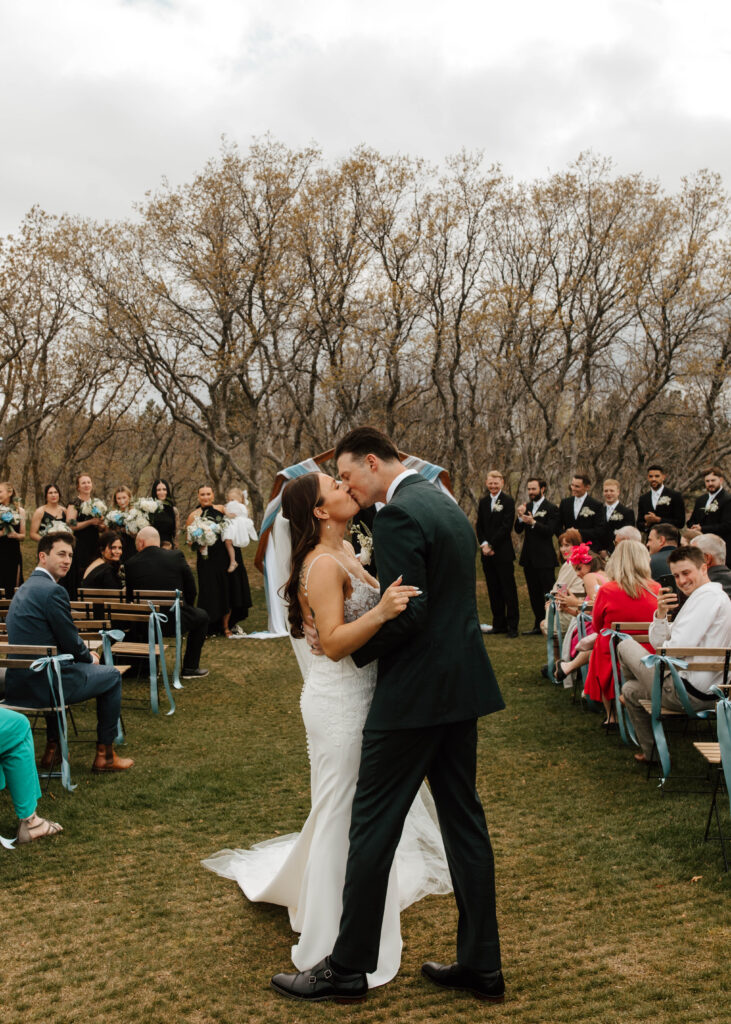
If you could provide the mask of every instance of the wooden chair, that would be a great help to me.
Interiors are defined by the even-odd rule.
[[[111,650],[114,656],[134,659],[138,664],[141,659],[148,660],[150,667],[150,705],[156,714],[159,707],[157,683],[157,663],[159,659],[164,684],[171,710],[167,714],[173,713],[175,709],[175,702],[169,689],[164,644],[135,641],[124,640],[113,643]],[[123,624],[149,629],[150,609],[138,603],[122,602],[104,602],[104,617],[116,626]],[[138,678],[142,674],[138,671]]]
[[[182,592],[178,590],[141,590],[133,590],[133,601],[140,604],[154,605],[156,611],[162,611],[167,614],[164,610],[173,608],[176,616],[175,625],[175,659],[173,673],[173,686],[177,689],[181,689],[180,676],[182,649],[182,623],[180,605],[182,598]]]
[[[79,599],[93,604],[102,601],[108,601],[125,602],[125,593],[124,589],[91,588],[81,586],[77,591]]]
[[[618,621],[611,624],[613,633],[610,637],[610,655],[612,663],[612,674],[614,689],[614,718],[619,729],[622,741],[628,745],[637,743],[631,721],[626,713],[620,700],[621,692],[624,682],[620,661],[617,652],[617,647],[623,637],[615,635],[620,633],[630,637],[641,644],[649,643],[649,629],[652,622],[626,622]],[[607,735],[611,722],[611,714],[607,723]]]

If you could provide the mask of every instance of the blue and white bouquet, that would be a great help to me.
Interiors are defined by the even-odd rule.
[[[66,522],[60,519],[54,519],[54,520],[43,525],[39,528],[39,532],[42,536],[50,534],[68,534],[72,536],[73,532]]]
[[[113,529],[126,529],[126,517],[127,513],[121,509],[113,508],[107,512],[104,518],[107,525]]]
[[[194,550],[199,551],[202,557],[208,557],[208,548],[214,544],[221,533],[221,526],[206,517],[196,516],[187,527],[186,536],[187,542]]]
[[[94,518],[103,518],[106,514],[108,510],[106,504],[101,500],[97,498],[93,498],[81,502],[79,510],[82,515]]]
[[[20,514],[17,507],[0,504],[0,527],[4,533],[8,534],[16,529],[20,522]]]
[[[144,497],[136,500],[133,504],[134,507],[148,516],[156,512],[161,511],[164,506],[162,501],[152,497]]]

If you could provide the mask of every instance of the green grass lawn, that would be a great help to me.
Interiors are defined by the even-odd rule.
[[[211,640],[203,651],[209,677],[186,683],[174,717],[156,716],[132,703],[147,696],[144,683],[125,684],[126,749],[137,765],[123,776],[95,777],[89,771],[94,751],[91,733],[70,748],[76,792],[68,794],[56,782],[38,810],[64,824],[64,836],[0,855],[2,946],[0,961],[0,1019],[4,1022],[108,1022],[112,1024],[187,1022],[424,1021],[606,1022],[726,1022],[731,876],[723,873],[719,845],[702,843],[709,793],[677,788],[663,797],[632,763],[632,753],[600,728],[600,718],[571,704],[570,693],[541,681],[542,640],[486,639],[506,702],[506,710],[481,721],[478,783],[494,842],[507,1001],[490,1008],[466,995],[437,990],[419,975],[423,959],[453,960],[456,916],[452,897],[429,897],[402,914],[404,952],[400,976],[357,1007],[303,1006],[276,996],[267,986],[271,973],[290,967],[291,934],[285,909],[248,904],[236,885],[201,869],[199,860],[224,847],[244,847],[275,834],[298,830],[309,808],[309,775],[298,705],[301,681],[288,641]],[[266,620],[259,574],[250,569],[256,604],[246,628],[261,628]],[[7,836],[16,828],[9,797],[0,796],[0,831]],[[94,711],[85,707],[76,715],[79,728],[93,729]],[[697,768],[700,763],[687,752],[677,764]],[[483,619],[487,618],[484,583],[478,593]]]

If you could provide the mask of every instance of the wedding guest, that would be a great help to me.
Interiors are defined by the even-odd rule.
[[[120,512],[125,513],[130,512],[133,497],[131,489],[125,485],[120,485],[115,491],[113,497],[112,507]],[[134,537],[121,525],[114,524],[113,529],[118,534],[122,544],[122,555],[121,560],[125,564],[127,560],[134,555],[136,551]]]
[[[33,736],[29,720],[24,715],[0,706],[0,790],[7,786],[19,822],[17,841],[19,845],[54,836],[63,831],[61,824],[44,819],[37,814],[36,809],[41,793],[35,762]]]
[[[14,487],[6,480],[0,483],[0,505],[5,506],[8,511],[2,514],[7,517],[6,521],[0,520],[0,585],[6,597],[12,597],[15,590],[23,581],[21,542],[26,536],[25,512],[18,502]]]
[[[91,588],[118,589],[123,588],[122,569],[123,543],[118,533],[110,530],[102,533],[99,538],[99,557],[92,562],[85,571],[83,578],[83,586]]]
[[[58,487],[54,484],[48,484],[44,490],[44,503],[38,506],[32,516],[29,533],[32,540],[38,542],[51,526],[56,527],[60,524],[66,524],[66,514]]]
[[[666,475],[662,466],[656,464],[648,467],[647,478],[650,485],[650,490],[640,496],[638,503],[637,525],[647,533],[653,526],[662,522],[672,523],[679,531],[685,524],[685,505],[681,494],[665,486]]]
[[[604,563],[599,555],[592,553],[587,543],[583,542],[573,547],[568,559],[583,584],[585,592],[583,596],[568,591],[556,593],[556,601],[561,611],[565,611],[574,616],[581,610],[583,605],[592,606],[599,587],[606,582],[607,577],[603,570]]]
[[[558,532],[559,520],[558,508],[546,499],[546,480],[534,477],[527,481],[527,501],[518,506],[515,527],[516,534],[523,534],[523,543],[519,563],[523,569],[534,619],[533,627],[523,635],[541,635],[540,623],[544,617],[546,596],[553,586],[555,579],[555,568],[558,564],[554,544],[554,536]]]
[[[113,772],[126,770],[134,764],[132,760],[118,756],[113,746],[118,724],[121,702],[121,675],[115,667],[100,665],[97,652],[90,652],[80,638],[72,617],[67,592],[57,583],[71,568],[74,538],[63,534],[47,534],[38,543],[38,566],[13,598],[6,619],[9,645],[55,646],[59,654],[70,653],[74,660],[61,663],[64,697],[68,704],[81,703],[95,696],[97,719],[97,754],[92,766],[93,772]],[[6,670],[6,699],[21,706],[48,707],[48,680],[45,672],[11,668]],[[47,745],[40,764],[43,769],[51,769],[61,758],[57,717],[53,714],[46,717]]]
[[[668,556],[680,545],[680,532],[673,524],[662,522],[650,528],[646,545],[650,554],[651,577],[655,580],[660,580],[663,576],[671,574],[668,565]]]
[[[136,536],[136,553],[125,566],[128,598],[132,599],[135,590],[181,590],[183,597],[180,607],[182,632],[188,634],[181,672],[183,678],[200,678],[208,675],[208,670],[200,667],[200,657],[208,630],[208,614],[202,607],[194,607],[196,596],[196,588],[193,574],[181,550],[161,549],[159,532],[153,527],[143,527]],[[172,607],[164,610],[168,621],[162,625],[163,636],[175,636],[175,623]]]
[[[627,525],[621,528],[615,532],[614,537],[615,546],[625,540],[642,541],[642,534],[636,527]]]
[[[616,532],[626,526],[635,526],[635,515],[633,510],[620,502],[620,483],[615,479],[609,478],[604,481],[603,487],[605,532],[603,540],[602,549],[610,553],[614,550]]]
[[[198,489],[198,505],[189,515],[186,521],[188,527],[197,516],[211,521],[218,527],[219,533],[214,544],[207,548],[206,555],[199,549],[197,553],[198,597],[198,607],[204,609],[209,616],[209,633],[221,633],[230,639],[243,635],[240,629],[234,632],[237,622],[247,616],[252,603],[247,576],[240,550],[236,550],[237,571],[228,573],[229,559],[220,533],[225,517],[224,506],[214,504],[215,496],[212,486],[205,484]]]
[[[731,570],[726,565],[727,553],[727,546],[724,540],[715,534],[708,533],[696,536],[690,542],[690,546],[697,548],[703,552],[709,580],[720,584],[727,595],[731,598]]]
[[[73,569],[77,585],[82,578],[85,569],[98,556],[98,537],[100,529],[104,527],[103,516],[96,516],[88,511],[82,511],[82,506],[93,501],[93,481],[89,474],[82,472],[76,476],[77,495],[67,509],[67,522],[74,533],[76,541],[74,553]]]
[[[573,548],[581,543],[581,535],[577,529],[569,529],[561,534],[558,539],[559,551],[562,561],[556,581],[550,589],[550,594],[569,593],[582,599],[585,595],[585,589],[583,581],[569,560]],[[569,611],[559,612],[559,618],[562,635],[566,635],[573,617],[567,612]],[[542,634],[547,635],[547,621],[545,617],[541,623]]]
[[[498,470],[491,470],[486,477],[487,494],[480,500],[475,527],[482,556],[482,562],[492,615],[492,634],[505,633],[511,638],[518,637],[519,607],[514,572],[515,557],[511,535],[515,514],[515,504],[513,499],[503,491],[504,481],[503,475]]]
[[[222,536],[229,558],[229,572],[236,572],[237,564],[235,552],[236,548],[245,548],[250,542],[258,539],[254,524],[249,515],[249,511],[245,503],[245,496],[242,490],[238,488],[230,488],[226,495],[226,504],[224,508],[226,519],[223,525]]]
[[[606,566],[607,581],[597,591],[592,615],[593,645],[590,651],[580,651],[571,662],[561,662],[555,676],[560,679],[589,661],[589,667],[584,688],[585,695],[595,702],[602,702],[606,713],[605,726],[612,718],[612,701],[615,695],[610,652],[610,638],[600,634],[615,622],[649,622],[656,612],[660,584],[650,578],[650,560],[648,551],[640,541],[625,541],[616,547]],[[653,648],[647,643],[644,648],[651,653]]]
[[[151,496],[162,502],[162,508],[150,515],[150,525],[157,529],[161,540],[161,547],[165,549],[172,549],[177,547],[177,537],[179,530],[179,513],[174,501],[172,489],[169,482],[159,477],[152,483]]]
[[[596,551],[600,551],[605,532],[603,517],[604,513],[602,503],[590,496],[591,479],[585,474],[576,473],[572,478],[570,486],[571,496],[562,499],[559,506],[559,523],[560,533],[572,528],[579,530],[583,542],[592,544]]]
[[[649,630],[650,641],[656,652],[663,648],[671,656],[674,648],[700,647],[727,648],[731,646],[731,602],[720,585],[709,580],[703,552],[693,547],[683,545],[670,554],[668,561],[678,589],[687,598],[680,609],[677,594],[666,587],[659,595],[658,606]],[[654,746],[651,718],[639,701],[651,699],[655,669],[641,663],[647,651],[630,637],[622,641],[617,648],[625,679],[621,699],[632,721],[641,752],[634,755],[636,762],[647,763],[651,760]],[[723,672],[694,671],[690,668],[679,672],[691,706],[695,711],[713,707],[716,702],[710,688],[723,682]],[[663,679],[662,706],[670,710],[682,711],[683,707],[669,672]],[[678,612],[672,622],[668,620],[668,612]]]
[[[694,536],[713,534],[722,538],[727,545],[731,539],[731,493],[725,489],[723,473],[717,466],[704,471],[705,494],[696,499],[693,510],[687,522],[690,533]]]

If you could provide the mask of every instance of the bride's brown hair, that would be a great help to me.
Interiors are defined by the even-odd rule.
[[[315,508],[320,506],[323,500],[320,494],[318,474],[310,473],[289,482],[286,486],[282,496],[282,515],[289,521],[291,537],[291,573],[283,589],[283,595],[288,605],[288,617],[291,635],[295,638],[304,637],[302,612],[299,600],[299,586],[303,562],[307,555],[319,542],[319,521],[314,514]]]

